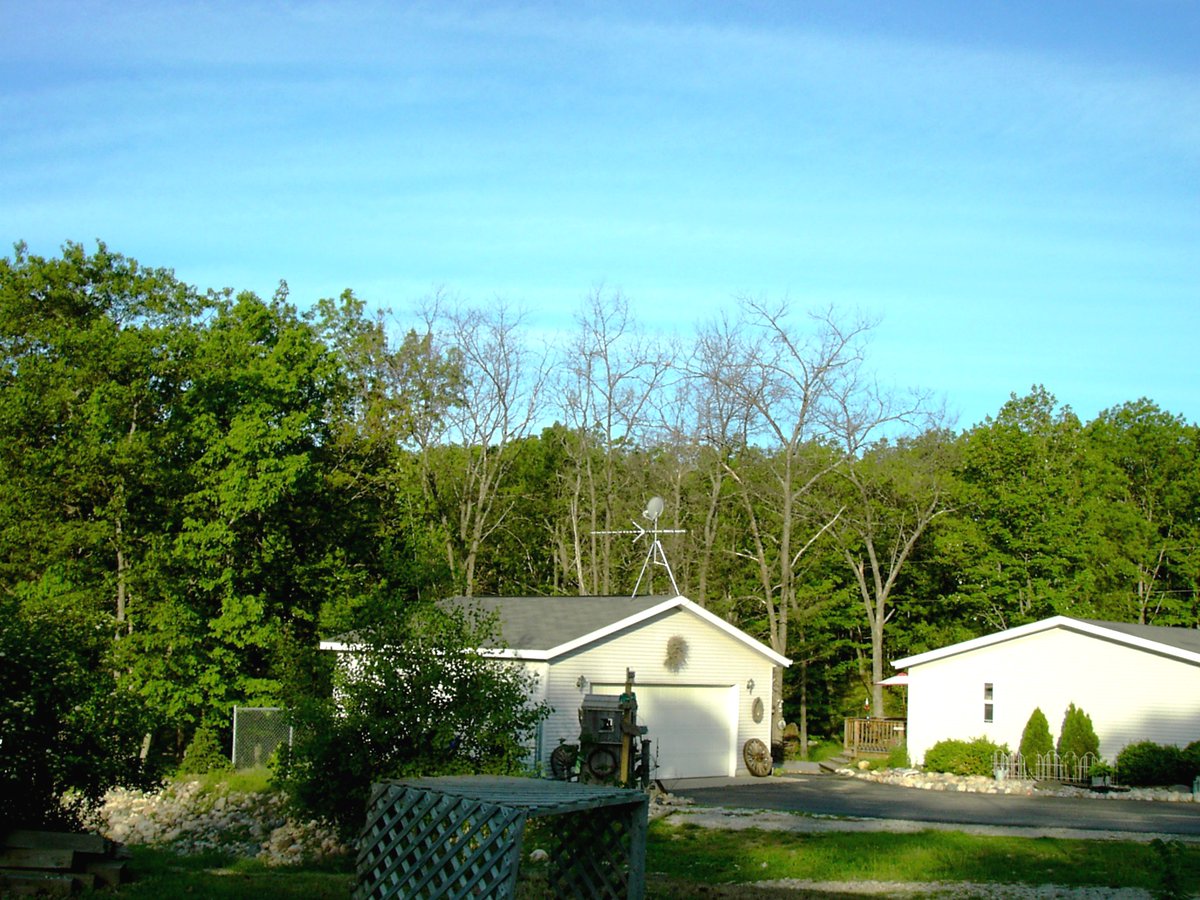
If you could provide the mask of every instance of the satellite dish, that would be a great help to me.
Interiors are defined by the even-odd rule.
[[[661,497],[655,496],[649,500],[646,508],[643,512],[643,517],[653,522],[656,521],[664,509],[664,502]]]

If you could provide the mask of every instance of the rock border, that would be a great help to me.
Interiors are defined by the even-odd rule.
[[[1105,800],[1134,800],[1168,802],[1196,802],[1196,797],[1188,787],[1181,785],[1172,787],[1148,788],[1129,788],[1105,791],[1067,785],[1056,782],[1039,782],[1030,780],[998,779],[987,776],[959,776],[946,773],[932,773],[913,768],[866,770],[843,767],[835,770],[835,775],[926,790],[1033,796],[1081,797]]]
[[[269,866],[291,866],[322,862],[351,854],[351,849],[340,842],[334,829],[316,821],[299,822],[288,818],[284,796],[277,792],[236,792],[222,786],[205,788],[200,781],[171,781],[153,792],[119,788],[110,790],[87,824],[105,837],[122,844],[163,846],[183,855],[217,852],[239,857],[259,859]]]

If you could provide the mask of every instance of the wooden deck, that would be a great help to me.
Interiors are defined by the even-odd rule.
[[[906,734],[906,720],[899,718],[846,718],[844,728],[844,750],[853,757],[868,755],[884,755],[905,742]]]

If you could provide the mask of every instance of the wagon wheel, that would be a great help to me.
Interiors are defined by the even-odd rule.
[[[572,776],[578,751],[573,745],[561,744],[552,751],[550,758],[550,767],[553,778],[560,780],[567,780]]]
[[[616,771],[618,767],[618,759],[613,751],[604,747],[597,747],[589,755],[586,762],[586,769],[591,776],[599,780],[609,779]]]
[[[765,743],[755,737],[745,743],[743,749],[743,757],[747,768],[751,774],[757,777],[762,777],[768,775],[772,772],[773,765],[770,752]]]

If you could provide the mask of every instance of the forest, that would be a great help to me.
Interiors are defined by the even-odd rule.
[[[408,320],[369,309],[353,292],[296,305],[282,282],[273,297],[197,288],[106,248],[67,243],[57,258],[38,257],[20,243],[0,264],[0,697],[5,735],[45,727],[111,746],[113,767],[179,757],[201,725],[227,731],[232,705],[288,706],[320,682],[317,639],[351,631],[448,595],[586,595],[631,593],[648,548],[628,535],[651,497],[663,497],[662,541],[681,592],[795,660],[778,685],[779,715],[809,735],[837,733],[844,715],[903,712],[876,682],[892,673],[889,660],[1055,614],[1194,628],[1200,626],[1200,430],[1148,398],[1121,398],[1091,421],[1082,421],[1044,386],[1020,386],[994,415],[964,428],[946,420],[936,397],[886,388],[887,373],[873,373],[866,347],[876,323],[854,311],[799,309],[782,299],[732,298],[727,315],[668,335],[646,334],[622,294],[597,288],[577,305],[573,332],[546,337],[510,303],[472,304],[444,292],[421,299]],[[59,710],[56,724],[31,721],[41,708]],[[660,569],[652,588],[670,589]]]

